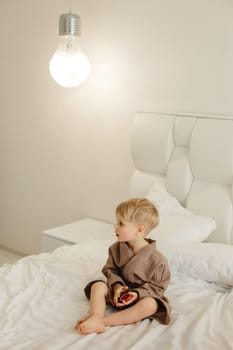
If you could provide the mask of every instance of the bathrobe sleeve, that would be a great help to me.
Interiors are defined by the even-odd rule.
[[[126,284],[122,276],[121,275],[121,269],[117,266],[114,258],[115,252],[115,250],[110,247],[109,250],[108,254],[108,258],[105,264],[102,269],[102,273],[106,276],[107,280],[107,285],[111,288],[116,283],[118,283],[124,285]]]

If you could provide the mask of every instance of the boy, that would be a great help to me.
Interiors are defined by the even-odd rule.
[[[108,326],[124,325],[131,324],[148,317],[157,319],[161,323],[168,324],[170,320],[170,306],[164,292],[168,285],[170,278],[170,274],[167,261],[156,249],[156,242],[150,239],[144,237],[149,233],[151,229],[157,226],[159,219],[157,210],[153,204],[148,200],[144,198],[135,198],[123,202],[118,205],[116,209],[116,221],[115,230],[117,241],[109,249],[109,253],[107,261],[102,270],[107,279],[107,282],[99,280],[90,282],[85,289],[86,296],[90,299],[90,316],[77,322],[77,330],[80,334],[99,333],[103,333]],[[109,315],[104,315],[107,303],[120,310]]]

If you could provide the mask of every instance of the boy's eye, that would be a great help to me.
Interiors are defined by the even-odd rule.
[[[123,226],[123,224],[120,220],[119,225],[119,226]]]

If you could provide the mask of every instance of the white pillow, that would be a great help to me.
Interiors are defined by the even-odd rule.
[[[180,246],[180,247],[162,249],[162,252],[167,258],[169,262],[172,273],[174,274],[178,272],[185,274],[193,278],[225,285],[233,286],[233,246],[224,244],[206,242],[208,243],[194,243]]]
[[[212,218],[196,215],[192,213],[187,209],[181,206],[179,202],[167,192],[165,188],[156,183],[149,190],[146,196],[156,207],[158,209],[160,217],[159,225],[151,231],[148,237],[154,239],[159,243],[166,243],[173,246],[186,243],[199,242],[206,240],[209,235],[216,229],[216,223]]]

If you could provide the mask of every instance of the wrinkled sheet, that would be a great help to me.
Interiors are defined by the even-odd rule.
[[[0,349],[24,349],[33,350],[53,349],[106,350],[112,349],[131,350],[151,349],[174,350],[233,350],[233,288],[193,278],[184,273],[177,271],[172,271],[172,279],[166,294],[172,304],[172,321],[168,326],[162,325],[156,321],[147,319],[132,325],[112,327],[102,334],[79,335],[74,328],[77,320],[87,314],[89,303],[83,293],[83,287],[90,279],[101,277],[101,268],[107,256],[107,245],[102,245],[94,241],[90,241],[84,244],[62,247],[51,253],[44,253],[24,258],[11,265],[4,265],[0,270]],[[115,312],[110,307],[106,312]]]

